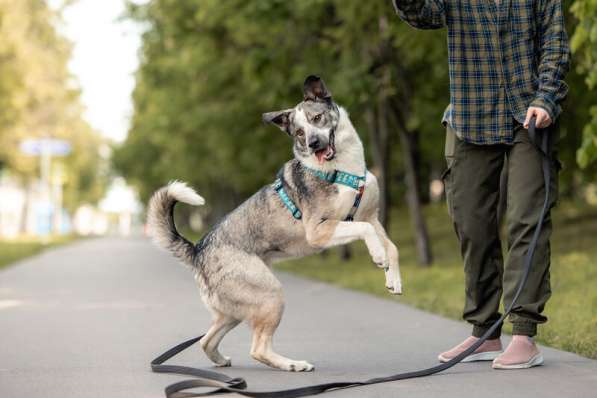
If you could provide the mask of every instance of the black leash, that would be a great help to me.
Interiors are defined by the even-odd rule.
[[[528,132],[531,140],[542,154],[542,167],[545,190],[545,197],[542,209],[524,262],[524,272],[512,301],[504,313],[476,343],[460,354],[447,362],[425,369],[359,381],[332,382],[301,387],[292,389],[273,391],[254,391],[246,390],[247,384],[243,378],[232,378],[222,373],[191,367],[163,364],[168,360],[200,340],[203,336],[195,337],[176,346],[162,354],[151,362],[152,371],[158,373],[168,373],[193,376],[195,378],[174,383],[166,387],[165,392],[167,398],[185,398],[205,396],[226,393],[237,393],[244,396],[259,398],[295,398],[319,394],[327,391],[428,376],[441,372],[452,367],[471,354],[500,326],[513,309],[527,281],[532,265],[532,261],[549,203],[550,179],[550,160],[549,131],[544,131],[538,139],[535,127],[535,117],[530,122]],[[211,388],[211,390],[201,393],[184,391],[195,388]]]

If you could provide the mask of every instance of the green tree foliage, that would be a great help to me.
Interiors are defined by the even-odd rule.
[[[248,195],[259,185],[271,181],[278,168],[291,156],[290,140],[274,129],[261,125],[260,113],[292,106],[300,100],[302,82],[307,74],[318,73],[325,78],[338,102],[347,107],[363,138],[368,139],[365,111],[376,106],[379,91],[388,96],[400,95],[404,103],[409,125],[428,132],[439,125],[439,116],[447,101],[445,46],[436,44],[444,39],[442,33],[417,36],[412,29],[397,21],[390,2],[383,0],[373,1],[363,7],[356,2],[309,0],[297,2],[275,1],[179,1],[157,0],[143,6],[131,6],[131,16],[147,27],[143,39],[142,60],[134,96],[135,110],[132,127],[125,145],[116,151],[114,164],[139,187],[144,199],[156,188],[171,178],[187,179],[207,196],[220,201],[223,193],[235,201]],[[388,53],[379,47],[384,40],[390,48],[405,47],[398,53]],[[429,112],[411,112],[415,106],[427,107]],[[424,145],[439,155],[437,145]],[[383,74],[387,68],[390,73],[390,80]],[[395,162],[401,157],[397,150]]]
[[[0,0],[0,169],[8,170],[12,174],[19,177],[26,183],[39,174],[39,158],[25,156],[19,150],[19,144],[23,139],[48,137],[66,139],[72,144],[72,155],[54,161],[66,173],[65,204],[71,208],[82,201],[95,201],[101,196],[104,182],[98,167],[100,160],[98,149],[101,144],[101,139],[82,118],[83,109],[79,100],[79,92],[67,67],[71,50],[69,42],[57,32],[57,26],[60,22],[60,13],[51,10],[44,0]]]
[[[586,82],[589,88],[593,90],[597,89],[597,0],[575,0],[570,10],[578,20],[571,42],[572,49],[577,55],[577,68],[580,73],[586,74]],[[590,112],[591,119],[584,128],[582,145],[577,154],[577,158],[581,167],[586,167],[592,162],[597,160],[597,104],[593,103]]]
[[[374,0],[366,3],[335,0],[268,1],[214,0],[154,0],[144,5],[129,7],[129,16],[145,27],[141,59],[134,96],[134,114],[128,138],[115,152],[114,165],[140,190],[143,201],[157,188],[174,178],[187,180],[203,194],[218,215],[245,198],[261,185],[272,181],[277,170],[291,155],[290,141],[283,133],[261,124],[260,115],[264,112],[292,106],[300,100],[302,82],[306,75],[316,73],[325,79],[338,102],[346,107],[366,144],[369,166],[379,174],[385,172],[391,204],[401,203],[410,171],[416,173],[420,201],[426,200],[428,180],[438,177],[444,167],[443,151],[444,131],[439,122],[448,100],[446,31],[416,31],[398,19],[389,0]],[[580,141],[578,132],[587,121],[590,98],[585,95],[582,79],[576,72],[570,75],[571,92],[562,121],[563,136],[560,155],[566,166],[563,176],[565,192],[574,194],[579,172],[574,158]]]

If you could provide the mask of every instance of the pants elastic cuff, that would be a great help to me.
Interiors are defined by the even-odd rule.
[[[489,326],[482,326],[474,325],[473,328],[472,335],[475,337],[480,338],[490,329],[491,325]],[[490,339],[495,339],[500,338],[501,334],[501,326],[500,326],[487,338]]]
[[[536,335],[537,333],[537,325],[536,323],[526,322],[522,322],[520,323],[513,323],[512,334],[515,335],[522,335],[532,337]]]

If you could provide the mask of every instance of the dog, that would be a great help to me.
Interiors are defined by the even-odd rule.
[[[292,138],[294,158],[283,165],[275,184],[266,185],[225,217],[195,245],[178,233],[173,218],[174,205],[179,202],[195,205],[204,205],[204,199],[184,183],[175,181],[155,192],[149,202],[147,220],[150,235],[158,246],[170,251],[175,257],[194,271],[202,299],[213,315],[213,323],[200,343],[207,356],[217,366],[231,366],[231,360],[219,352],[218,347],[223,337],[242,321],[247,321],[253,332],[250,354],[254,359],[274,368],[289,371],[311,371],[315,367],[307,361],[287,358],[273,351],[272,340],[283,314],[284,302],[281,284],[269,267],[275,261],[306,256],[336,246],[363,239],[374,263],[385,270],[385,286],[392,294],[402,294],[398,248],[389,238],[378,218],[379,188],[375,176],[366,170],[363,145],[345,110],[336,104],[322,79],[310,75],[304,82],[303,100],[293,108],[263,114],[263,121],[278,127]],[[336,175],[336,170],[341,171],[360,186],[348,186],[322,177]]]

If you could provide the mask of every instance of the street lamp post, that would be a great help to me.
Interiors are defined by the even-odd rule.
[[[51,232],[58,232],[60,229],[62,205],[62,181],[52,181],[52,156],[67,156],[71,151],[71,146],[68,141],[50,138],[43,138],[41,139],[27,139],[21,142],[20,148],[22,152],[30,156],[38,156],[40,159],[40,176],[42,199],[42,213],[40,222],[38,222],[38,233],[46,239]]]

